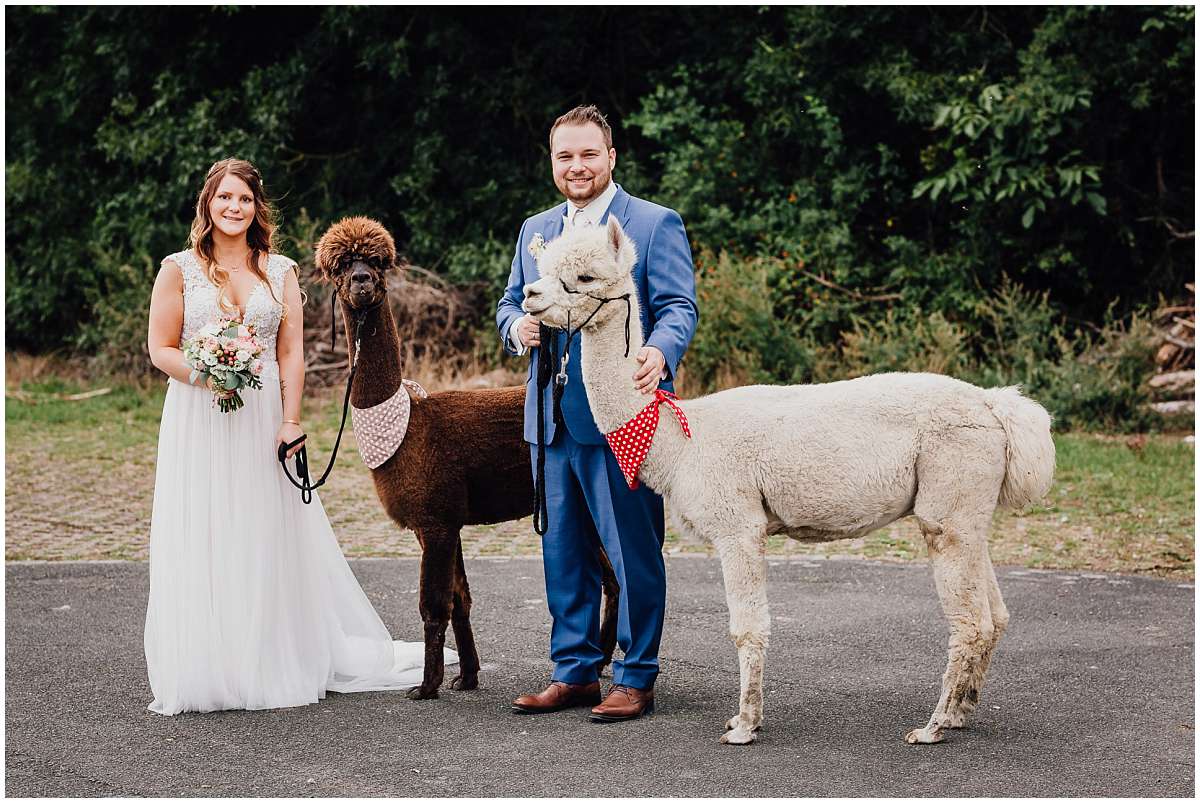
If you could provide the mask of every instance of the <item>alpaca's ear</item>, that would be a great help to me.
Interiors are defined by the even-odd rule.
[[[336,260],[333,254],[334,249],[329,241],[332,228],[321,237],[316,246],[314,258],[314,262],[319,274],[319,278],[325,282],[329,281]]]
[[[614,255],[619,255],[624,244],[625,235],[616,215],[609,215],[607,226],[607,237],[608,243]]]

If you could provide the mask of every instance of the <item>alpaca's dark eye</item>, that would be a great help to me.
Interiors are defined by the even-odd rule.
[[[576,278],[579,283],[586,283],[590,282],[595,281],[595,277],[588,275],[581,275]]]

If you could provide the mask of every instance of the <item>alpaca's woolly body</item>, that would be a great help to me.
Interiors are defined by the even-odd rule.
[[[987,665],[1008,618],[987,553],[986,532],[996,505],[1021,506],[1045,495],[1052,479],[1055,458],[1048,414],[1014,388],[984,389],[942,375],[893,373],[820,385],[740,387],[681,403],[693,435],[688,440],[672,416],[663,416],[638,478],[662,494],[679,529],[713,543],[722,559],[733,640],[738,647],[741,670],[741,706],[722,741],[750,743],[762,721],[762,675],[770,627],[765,588],[765,543],[768,535],[782,532],[796,539],[822,541],[856,537],[915,513],[930,550],[938,593],[951,628],[950,653],[941,698],[927,726],[909,733],[909,742],[939,742],[945,728],[960,727],[976,704]],[[539,264],[543,278],[527,289],[526,309],[553,325],[585,321],[600,299],[632,294],[630,357],[625,357],[624,305],[608,303],[582,331],[582,374],[599,431],[612,432],[634,416],[650,399],[635,390],[631,378],[642,339],[626,251],[631,245],[615,220],[605,230],[571,232],[548,245]],[[588,295],[567,292],[565,285],[588,288]]]
[[[683,529],[695,530],[686,522],[701,515],[699,509],[716,495],[761,496],[769,534],[783,533],[799,540],[827,540],[858,537],[913,512],[918,482],[917,460],[923,449],[953,442],[956,429],[976,432],[981,449],[957,456],[972,462],[983,460],[1003,467],[1008,439],[992,404],[997,395],[1014,391],[987,390],[944,376],[929,374],[883,374],[823,385],[741,387],[682,403],[694,436],[688,442],[673,422],[664,418],[643,472],[649,485],[662,491]],[[1044,486],[1033,494],[1039,498],[1047,490]]]

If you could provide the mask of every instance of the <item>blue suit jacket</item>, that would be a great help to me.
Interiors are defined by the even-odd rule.
[[[657,347],[665,356],[668,378],[659,386],[672,391],[675,371],[694,334],[698,316],[691,249],[680,217],[675,211],[630,195],[619,187],[601,223],[607,223],[608,215],[615,215],[637,247],[638,259],[632,271],[637,290],[645,344]],[[506,291],[497,305],[497,326],[507,352],[515,354],[507,335],[510,327],[522,316],[523,287],[541,277],[528,246],[537,232],[548,242],[562,234],[566,202],[527,219],[522,226]],[[566,428],[577,442],[587,444],[606,443],[594,422],[581,377],[580,336],[572,341],[567,384],[561,404]],[[538,356],[537,348],[530,350],[530,364],[526,387],[524,440],[537,443],[537,407],[536,368]],[[552,443],[555,432],[549,386],[544,397],[546,444]],[[565,342],[565,334],[559,333],[558,348]]]

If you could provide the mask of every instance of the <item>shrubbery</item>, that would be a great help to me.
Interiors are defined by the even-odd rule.
[[[810,293],[813,315],[786,321],[774,314],[777,290],[772,288],[771,274],[787,268],[780,260],[735,258],[705,254],[698,264],[698,291],[702,313],[698,332],[683,362],[688,396],[742,384],[826,382],[891,371],[937,372],[985,386],[1020,385],[1052,413],[1057,430],[1096,429],[1135,432],[1155,427],[1158,420],[1145,406],[1151,400],[1144,382],[1153,369],[1154,337],[1145,315],[1134,313],[1123,319],[1107,316],[1101,326],[1074,330],[1049,303],[1047,293],[1028,293],[1006,278],[992,295],[980,300],[969,315],[953,321],[940,312],[927,313],[917,306],[888,305],[869,319],[852,310],[863,302],[821,288]],[[829,319],[847,319],[850,325],[831,340],[822,332]],[[817,312],[825,306],[826,318]]]
[[[256,162],[281,210],[284,252],[299,259],[323,227],[346,214],[369,214],[387,225],[409,260],[482,297],[499,296],[522,218],[557,201],[547,165],[546,131],[554,117],[576,102],[596,102],[609,113],[618,152],[617,178],[629,191],[679,210],[688,228],[706,294],[688,370],[706,388],[738,381],[799,381],[908,366],[994,381],[1019,381],[1054,398],[1062,422],[1135,426],[1141,323],[1133,314],[1162,294],[1174,298],[1194,272],[1194,8],[1188,7],[887,7],[454,9],[359,7],[26,7],[6,12],[6,332],[10,348],[103,350],[114,369],[134,368],[128,345],[144,337],[144,313],[158,259],[183,247],[196,193],[209,163],[234,154]],[[585,72],[564,55],[564,30],[593,32]],[[492,309],[485,303],[466,325],[486,332]]]

